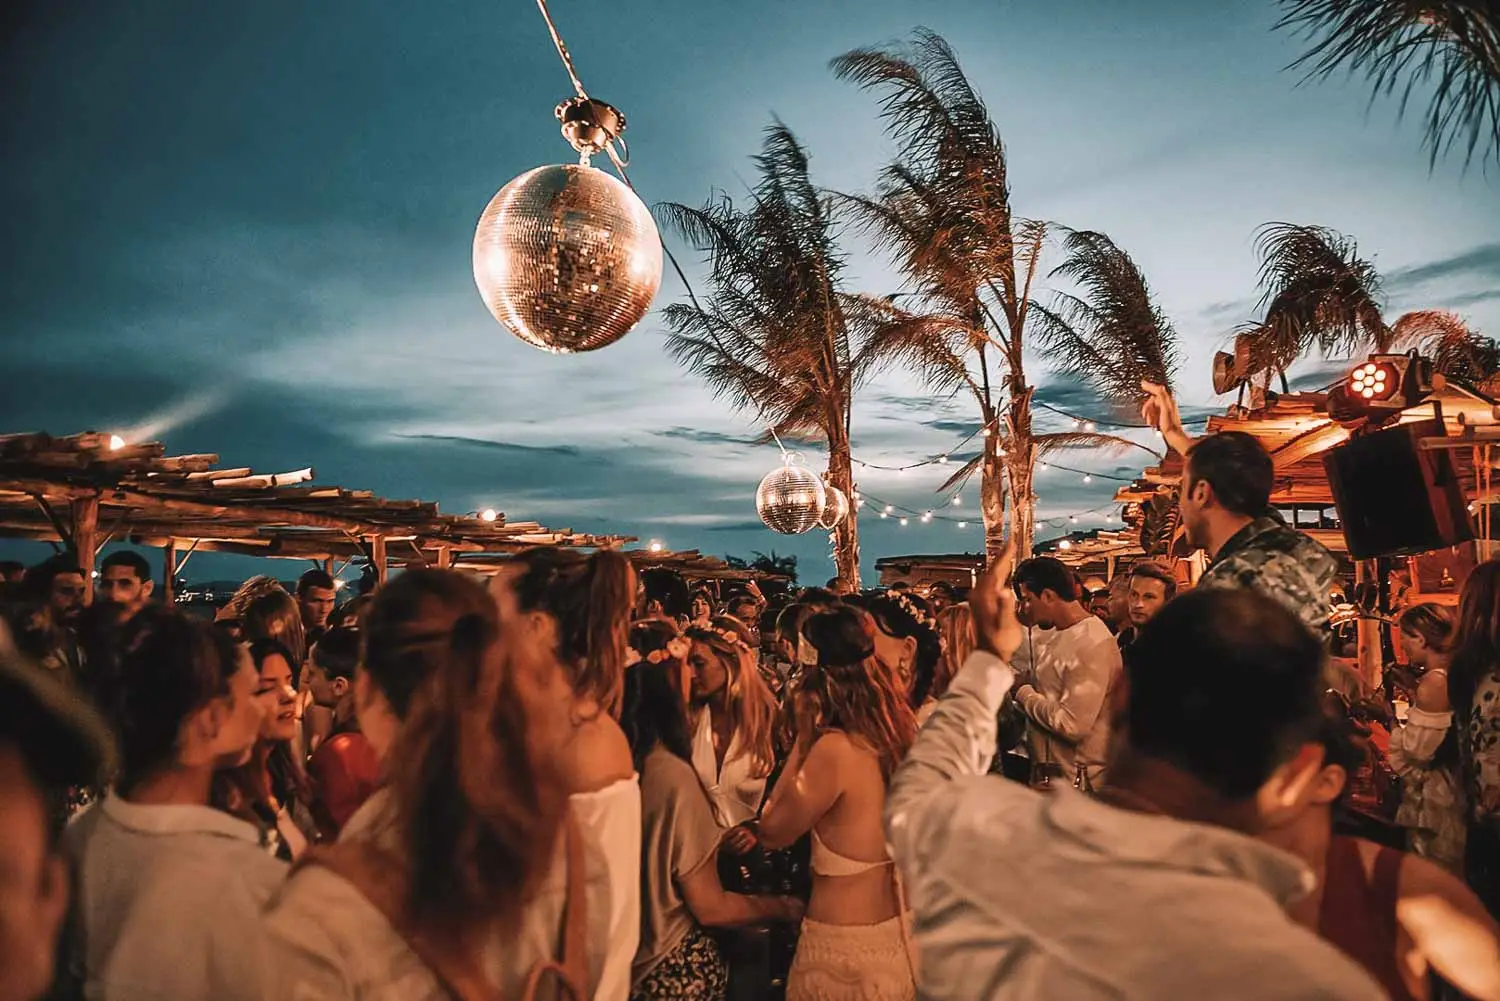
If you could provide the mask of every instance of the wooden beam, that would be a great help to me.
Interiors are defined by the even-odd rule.
[[[388,573],[386,549],[386,540],[384,536],[376,534],[371,536],[369,540],[370,544],[371,561],[375,569],[378,584],[382,585],[386,582]]]
[[[94,595],[94,581],[93,574],[97,552],[99,500],[97,494],[91,497],[77,498],[71,502],[73,544],[83,574],[85,602],[92,603]]]
[[[162,597],[163,604],[170,608],[175,606],[176,547],[176,539],[169,539],[167,543],[163,548],[164,562]]]
[[[452,549],[448,546],[439,546],[436,550],[436,559],[435,564],[437,568],[446,569],[452,567]]]

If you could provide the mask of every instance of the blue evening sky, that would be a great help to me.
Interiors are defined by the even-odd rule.
[[[556,527],[629,534],[711,553],[796,552],[810,581],[832,573],[826,535],[774,536],[754,516],[753,487],[778,461],[774,448],[749,445],[757,430],[669,361],[655,312],[620,344],[593,355],[554,358],[523,345],[491,320],[472,285],[470,253],[474,222],[494,191],[526,168],[569,159],[551,111],[571,90],[530,0],[198,4],[180,1],[24,3],[0,67],[5,79],[0,197],[7,276],[0,298],[0,431],[118,430],[162,438],[171,453],[218,451],[225,464],[277,471],[314,465],[319,481],[438,501],[451,512],[490,507]],[[743,192],[764,125],[778,115],[811,147],[816,181],[831,188],[864,189],[891,154],[870,96],[834,79],[826,64],[841,52],[934,28],[953,43],[1008,142],[1017,214],[1106,232],[1137,258],[1184,340],[1183,403],[1219,407],[1207,383],[1210,356],[1255,309],[1254,229],[1271,219],[1327,225],[1354,235],[1385,274],[1392,308],[1451,307],[1491,334],[1500,329],[1500,183],[1454,159],[1429,171],[1417,121],[1344,79],[1304,84],[1287,70],[1300,42],[1272,30],[1272,0],[1201,3],[1136,0],[747,0],[740,2],[552,0],[586,86],[627,113],[633,178],[647,201],[701,202],[715,189]],[[951,449],[975,416],[962,400],[936,401],[908,376],[894,372],[871,387],[855,407],[855,456],[892,465]],[[862,518],[866,580],[880,555],[965,551],[983,545],[978,525],[884,521]],[[1073,527],[1066,516],[1107,504],[1114,484],[1050,470],[1038,480],[1043,538]],[[923,510],[952,466],[864,476],[865,492]],[[1033,363],[1042,398],[1089,417],[1101,408]],[[885,264],[851,243],[858,286],[883,295],[900,286]],[[1059,462],[1127,476],[1150,457],[1071,452]],[[248,573],[251,563],[223,558],[194,565],[198,576]],[[683,294],[669,275],[657,305]]]

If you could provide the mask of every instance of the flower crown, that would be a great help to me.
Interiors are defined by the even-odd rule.
[[[935,619],[921,608],[909,595],[901,591],[890,590],[885,595],[906,611],[908,615],[920,624],[930,629],[935,628]]]
[[[685,658],[690,650],[689,641],[682,637],[675,637],[666,643],[664,648],[651,651],[643,657],[634,647],[628,649],[626,657],[626,667],[635,666],[643,661],[653,665],[658,665],[670,659],[680,660]]]

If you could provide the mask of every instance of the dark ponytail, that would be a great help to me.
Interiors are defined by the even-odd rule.
[[[589,556],[551,547],[541,547],[519,554],[514,560],[523,570],[512,582],[521,611],[543,611],[556,621],[557,656],[579,698],[593,698],[605,711],[617,717],[620,709],[630,622],[635,600],[635,573],[627,556],[615,550],[600,550]]]
[[[564,802],[563,793],[538,784],[528,748],[529,721],[516,691],[512,652],[499,642],[495,606],[483,588],[451,570],[409,570],[377,592],[368,613],[362,664],[402,722],[388,761],[394,825],[408,870],[408,909],[416,926],[463,935],[492,923],[510,930],[548,873]]]

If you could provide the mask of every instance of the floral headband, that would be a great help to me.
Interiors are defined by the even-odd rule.
[[[890,590],[885,595],[902,608],[918,623],[929,628],[935,628],[935,620],[927,613],[907,594],[901,591]]]
[[[628,648],[625,667],[635,666],[643,661],[653,665],[658,665],[670,659],[680,660],[686,658],[690,650],[690,645],[688,640],[682,637],[675,637],[666,643],[664,648],[651,651],[643,657],[634,647]]]
[[[741,635],[733,630],[709,625],[695,624],[689,628],[689,633],[702,633],[714,635],[733,646],[743,651],[749,651],[750,647]]]

